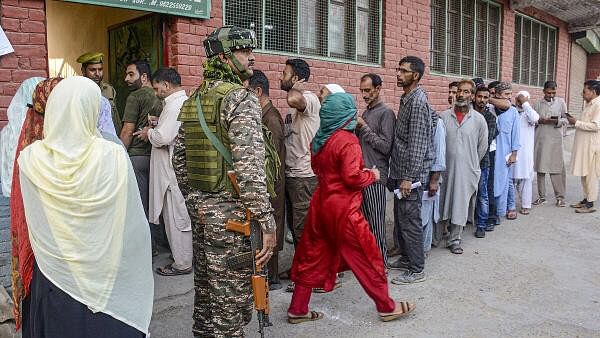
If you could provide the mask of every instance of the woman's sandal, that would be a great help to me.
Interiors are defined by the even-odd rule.
[[[521,214],[525,215],[529,215],[530,213],[530,208],[522,208],[520,211]]]
[[[290,316],[289,312],[288,314],[288,323],[293,324],[298,324],[309,321],[313,321],[321,319],[324,317],[324,314],[320,312],[314,311],[310,311],[307,315],[303,316],[295,317],[297,316]]]
[[[192,273],[192,267],[189,268],[184,270],[180,270],[173,267],[172,264],[169,264],[163,267],[159,267],[155,269],[156,273],[162,276],[169,276],[186,275]]]
[[[515,210],[510,210],[507,212],[507,216],[506,216],[508,220],[513,220],[517,219],[517,211]]]
[[[396,303],[396,308],[394,312],[388,313],[379,313],[379,317],[381,321],[386,322],[394,320],[406,315],[413,311],[416,307],[416,305],[411,303],[405,302],[398,302],[400,303]]]

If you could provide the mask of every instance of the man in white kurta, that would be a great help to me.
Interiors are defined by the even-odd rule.
[[[480,162],[488,149],[488,131],[487,124],[483,116],[471,108],[471,104],[475,90],[475,84],[470,80],[462,80],[459,84],[457,98],[453,108],[442,113],[440,117],[446,127],[446,171],[443,175],[443,183],[441,191],[442,220],[448,221],[449,233],[447,245],[451,252],[455,254],[461,254],[463,250],[460,246],[462,231],[468,219],[473,220],[477,192],[480,176]]]
[[[598,190],[598,179],[600,171],[600,81],[592,80],[584,82],[584,89],[582,95],[585,102],[583,112],[579,120],[567,114],[569,123],[574,124],[576,129],[573,147],[571,155],[571,163],[570,170],[572,175],[581,177],[584,198],[581,202],[571,205],[577,213],[590,213],[595,211],[593,204],[597,200]]]
[[[544,85],[544,97],[533,104],[533,108],[540,115],[535,132],[534,159],[534,170],[537,174],[537,181],[538,197],[533,203],[533,205],[540,205],[546,203],[546,173],[550,176],[556,200],[556,206],[565,208],[566,204],[564,201],[566,186],[566,175],[563,150],[563,126],[569,123],[566,118],[567,106],[565,102],[562,98],[556,96],[557,86],[556,81],[547,81]]]
[[[150,120],[150,125],[136,135],[142,138],[146,137],[152,145],[150,164],[149,201],[149,223],[159,224],[159,217],[162,212],[167,237],[171,250],[174,262],[164,267],[157,268],[156,272],[161,275],[168,276],[192,273],[192,242],[191,221],[186,208],[184,199],[177,182],[171,159],[173,151],[173,143],[177,135],[180,125],[178,118],[182,105],[188,98],[181,85],[180,75],[173,69],[162,68],[153,75],[152,83],[158,97],[164,100],[164,106],[157,123],[154,127],[155,118]]]
[[[520,137],[521,147],[517,152],[517,161],[514,168],[513,175],[517,192],[521,197],[521,213],[525,215],[529,214],[532,202],[532,194],[534,170],[534,145],[535,127],[539,117],[538,113],[533,109],[529,102],[530,94],[526,91],[520,91],[515,100],[520,122]]]

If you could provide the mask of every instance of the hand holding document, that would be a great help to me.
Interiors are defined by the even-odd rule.
[[[411,190],[415,189],[422,186],[421,182],[419,181],[411,184]],[[399,189],[395,189],[394,192],[395,196],[399,199],[402,199],[402,195]]]

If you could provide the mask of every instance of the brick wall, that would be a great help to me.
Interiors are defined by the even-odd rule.
[[[0,23],[13,47],[16,52],[0,57],[0,127],[5,124],[7,108],[14,94],[23,80],[36,76],[46,77],[48,73],[48,68],[46,40],[45,9],[45,2],[41,0],[0,0]]]
[[[589,54],[587,60],[587,65],[586,80],[592,79],[596,79],[600,78],[600,53],[595,53],[597,54]]]
[[[368,72],[375,72],[382,76],[384,83],[382,93],[386,101],[397,110],[402,89],[396,86],[395,69],[400,58],[407,55],[415,55],[422,58],[426,65],[426,73],[422,82],[428,93],[431,102],[438,111],[447,107],[447,84],[459,78],[449,76],[429,75],[430,20],[430,4],[428,0],[396,0],[383,2],[385,16],[383,20],[383,67],[371,67],[309,59],[305,59],[311,67],[311,78],[307,87],[316,92],[322,85],[333,82],[340,84],[349,92],[355,95],[361,109],[365,106],[359,95],[358,88],[360,76]],[[222,24],[222,1],[214,1],[210,20],[195,20],[184,18],[173,18],[168,25],[171,45],[169,52],[170,58],[170,65],[176,67],[182,75],[183,84],[189,89],[198,85],[201,80],[201,64],[204,59],[202,41],[208,33]],[[558,95],[567,97],[570,36],[565,23],[550,15],[532,8],[526,8],[524,13],[551,25],[558,27],[558,48],[556,78],[559,85]],[[514,12],[505,0],[503,7],[501,66],[500,79],[510,81],[512,77],[514,46]],[[286,57],[267,54],[257,54],[257,68],[265,71],[271,83],[271,96],[276,107],[283,111],[287,108],[284,91],[279,90],[279,75],[283,70]],[[516,85],[514,90],[527,89],[535,98],[542,95],[541,88]]]

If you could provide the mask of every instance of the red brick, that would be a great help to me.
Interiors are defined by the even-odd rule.
[[[12,97],[8,96],[0,96],[0,107],[8,107],[12,99]]]
[[[28,33],[12,32],[6,32],[6,35],[12,45],[15,45],[26,44],[30,42],[30,38]]]
[[[47,52],[45,46],[27,45],[18,45],[20,46],[15,46],[15,53],[20,56],[35,57],[45,57],[47,56]]]
[[[46,69],[48,65],[47,60],[45,57],[30,57],[30,64],[32,69],[43,70],[45,70]]]
[[[40,45],[45,45],[46,43],[46,34],[38,33],[29,33],[30,42],[33,44]]]
[[[17,58],[14,53],[4,56],[0,56],[0,67],[10,69],[16,69],[18,64]]]
[[[44,10],[38,9],[30,9],[28,10],[29,14],[29,18],[32,20],[40,21],[44,21],[46,18],[46,14]]]
[[[46,33],[46,27],[44,22],[34,21],[30,20],[26,20],[28,21],[21,22],[20,28],[21,32],[38,33]]]
[[[0,69],[0,82],[7,82],[11,80],[11,71],[8,69]]]
[[[20,6],[28,8],[39,9],[43,9],[45,6],[45,2],[42,0],[20,0],[19,3]]]
[[[47,76],[46,72],[41,70],[16,70],[12,72],[12,80],[19,83],[31,77],[37,77],[35,76],[45,77]]]
[[[16,7],[12,6],[3,6],[2,9],[2,16],[5,17],[9,18],[26,19],[29,17],[28,10],[25,8]]]
[[[19,20],[10,18],[2,17],[1,24],[2,28],[6,31],[4,32],[8,32],[12,31],[15,32],[19,31],[20,26],[19,24]]]

